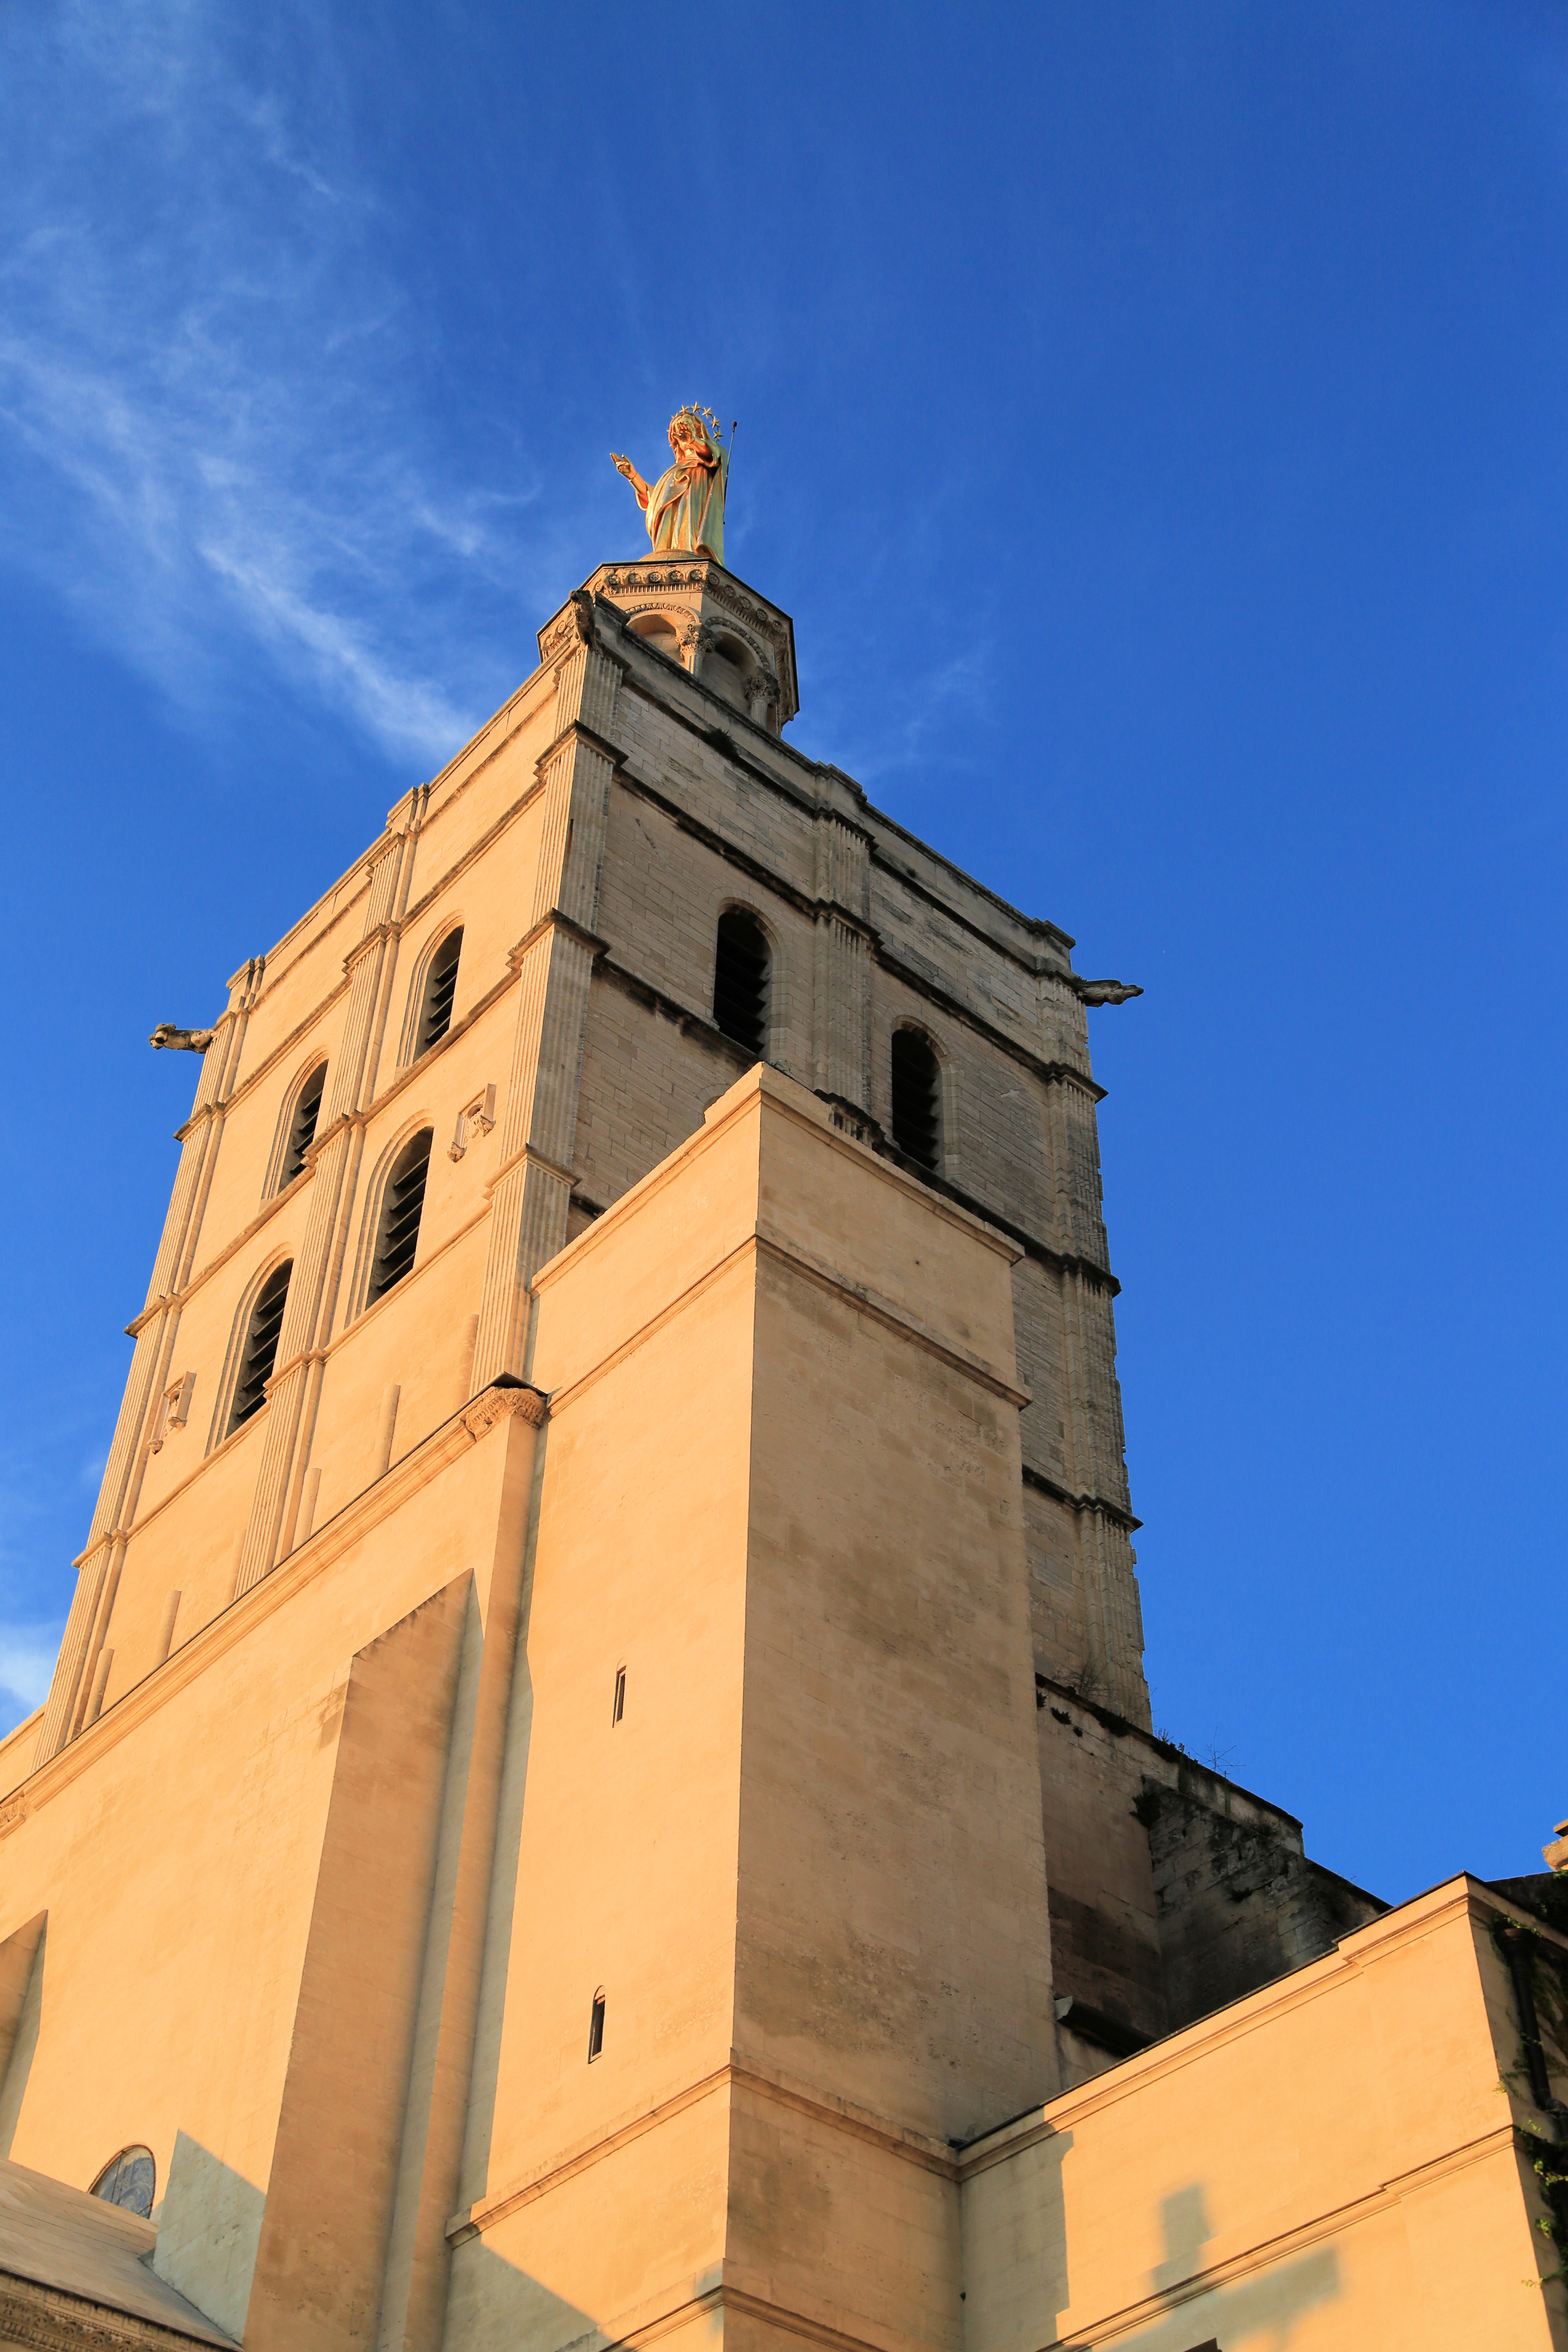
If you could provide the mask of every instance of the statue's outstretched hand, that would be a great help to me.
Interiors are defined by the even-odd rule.
[[[650,488],[626,457],[612,452],[612,460],[617,470],[628,482],[633,488],[640,507],[646,511],[650,497]]]

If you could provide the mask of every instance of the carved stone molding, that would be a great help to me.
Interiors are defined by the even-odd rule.
[[[569,611],[541,638],[541,656],[542,665],[548,665],[578,642],[575,616]]]
[[[659,560],[607,564],[593,576],[590,588],[626,622],[660,612],[675,625],[678,640],[687,650],[710,645],[716,636],[733,636],[744,649],[759,673],[748,680],[753,702],[762,699],[768,707],[764,715],[752,715],[774,733],[799,708],[792,625],[788,616],[738,583],[709,558],[688,562]],[[558,615],[540,637],[543,659],[567,616]]]
[[[545,1393],[527,1386],[492,1386],[484,1391],[462,1410],[461,1420],[476,1443],[504,1420],[519,1416],[536,1428],[542,1426],[547,1415],[548,1401]]]
[[[28,2352],[122,2352],[122,2347],[166,2347],[168,2352],[190,2352],[194,2344],[220,2344],[227,2339],[205,2329],[198,2335],[168,2326],[16,2276],[0,2279],[0,2336],[6,2344],[28,2347]]]
[[[345,975],[350,974],[356,964],[384,942],[398,936],[402,927],[396,920],[388,919],[377,923],[365,931],[342,957],[342,968]]]

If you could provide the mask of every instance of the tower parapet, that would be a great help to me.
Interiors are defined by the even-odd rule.
[[[584,584],[585,593],[603,596],[626,614],[632,630],[644,643],[713,688],[743,715],[776,736],[799,710],[793,621],[787,614],[708,556],[656,556],[599,566]],[[538,636],[541,661],[550,661],[571,644],[576,625],[569,605],[544,625]]]

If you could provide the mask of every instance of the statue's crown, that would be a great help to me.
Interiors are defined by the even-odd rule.
[[[710,409],[705,409],[695,404],[687,404],[672,416],[670,423],[672,428],[688,419],[700,429],[706,428],[716,446],[720,444],[721,433],[718,418]]]

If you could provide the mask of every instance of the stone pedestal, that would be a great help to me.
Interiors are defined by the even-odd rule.
[[[635,632],[647,644],[721,694],[745,716],[776,735],[799,709],[792,619],[710,558],[660,557],[601,566],[585,583],[588,593],[605,597],[626,613]],[[569,611],[538,633],[541,659],[549,661],[568,639],[575,625]]]

